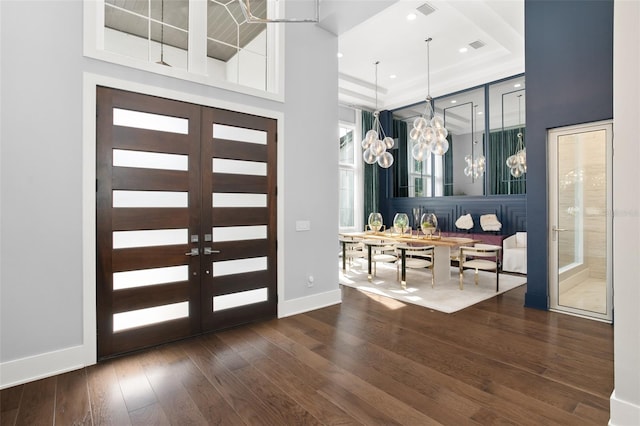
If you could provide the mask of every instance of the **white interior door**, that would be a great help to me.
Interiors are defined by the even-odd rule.
[[[550,309],[558,311],[606,321],[612,321],[612,202],[611,166],[612,162],[612,124],[608,122],[582,125],[550,130],[548,134],[549,150],[549,201]]]

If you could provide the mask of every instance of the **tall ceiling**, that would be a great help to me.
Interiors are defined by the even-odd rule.
[[[524,72],[524,0],[345,0],[250,0],[253,12],[264,17],[269,2],[320,3],[320,26],[339,36],[339,99],[342,104],[371,109],[381,109],[394,109],[423,101],[428,92],[433,98]],[[187,40],[188,0],[105,0],[105,22],[108,27],[177,47],[186,48]],[[208,56],[226,61],[264,30],[264,24],[246,24],[238,0],[208,0]],[[426,38],[430,38],[430,87],[428,91]],[[409,14],[415,14],[415,19],[407,20]],[[375,62],[379,62],[377,69],[377,91]],[[165,26],[158,25],[164,18]],[[468,48],[464,54],[460,48]]]
[[[401,0],[393,2],[348,0],[338,1],[324,0],[321,4],[321,25],[339,35],[339,98],[341,103],[371,109],[376,107],[375,62],[378,61],[378,109],[394,109],[425,100],[427,93],[427,38],[432,38],[429,48],[430,93],[433,98],[524,72],[524,0],[431,0],[427,1]],[[338,2],[344,7],[369,8],[371,3],[379,9],[356,24],[346,10],[345,25],[336,24],[342,14]],[[324,6],[332,9],[332,27],[326,26]],[[432,11],[427,16],[417,9]],[[414,13],[416,18],[408,21],[407,16]],[[470,45],[483,44],[479,49]],[[463,54],[459,51],[463,48],[468,49]]]

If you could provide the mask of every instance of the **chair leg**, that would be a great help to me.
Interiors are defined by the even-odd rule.
[[[435,282],[434,272],[434,268],[433,261],[432,262],[430,268],[429,268],[431,272],[431,280],[432,288],[434,288]]]
[[[497,267],[496,270],[496,292],[499,292],[499,271]]]
[[[462,290],[463,290],[463,270],[464,269],[460,268],[459,277],[459,289]]]

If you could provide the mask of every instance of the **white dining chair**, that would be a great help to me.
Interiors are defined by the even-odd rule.
[[[426,268],[430,270],[431,276],[431,286],[434,287],[435,281],[433,272],[434,262],[433,264],[435,247],[433,245],[425,246],[415,246],[399,245],[395,248],[399,251],[399,258],[396,262],[397,270],[397,279],[401,281],[402,288],[406,290],[406,276],[400,277],[400,272],[403,260],[404,260],[404,268],[418,269]]]
[[[500,246],[485,244],[475,244],[473,247],[469,246],[461,246],[459,252],[459,286],[461,290],[463,289],[464,269],[475,269],[474,279],[475,285],[478,285],[478,270],[492,271],[496,271],[496,292],[499,291],[499,282],[500,254],[502,249]]]

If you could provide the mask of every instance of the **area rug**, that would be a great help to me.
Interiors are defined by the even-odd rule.
[[[367,266],[365,261],[361,263],[356,262],[344,272],[341,263],[339,267],[340,275],[340,284],[358,289],[358,290],[388,297],[403,302],[419,305],[445,313],[452,313],[458,311],[522,285],[526,284],[526,276],[500,274],[499,292],[495,292],[495,273],[480,271],[478,287],[474,283],[474,270],[464,270],[464,289],[460,291],[458,278],[459,274],[458,268],[451,267],[451,278],[448,283],[431,287],[431,276],[428,270],[407,269],[407,282],[406,289],[401,289],[400,282],[396,280],[396,265],[378,263],[377,274],[370,283],[367,278]]]

